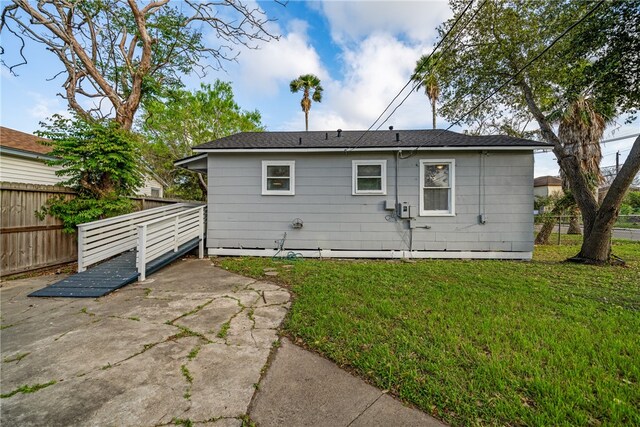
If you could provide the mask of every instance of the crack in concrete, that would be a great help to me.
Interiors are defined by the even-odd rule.
[[[381,392],[379,396],[363,410],[346,426],[349,427],[360,417],[370,408],[386,393]]]
[[[59,308],[68,306],[69,305],[74,303],[76,301],[69,301],[69,302],[59,305],[32,316],[27,317],[21,320],[13,325],[17,325],[21,323],[29,320],[33,318],[40,317],[43,315],[52,311],[58,310]],[[34,303],[33,305],[31,305],[26,309],[18,313],[18,314],[22,314],[26,313],[36,307]],[[16,298],[21,295],[17,295],[12,298]]]
[[[183,318],[197,313],[210,304],[215,300],[220,298],[213,298],[202,304],[198,306],[192,310],[184,313],[172,320],[167,323],[173,325],[174,327],[173,323],[178,320]]]
[[[199,350],[211,344],[230,346],[231,337],[240,337],[247,331],[244,321],[233,324],[242,326],[236,335],[219,340],[212,341],[203,334],[192,330],[187,327],[173,323],[188,316],[196,315],[215,301],[225,298],[235,301],[238,308],[233,314],[228,317],[226,322],[229,326],[244,313],[251,322],[249,330],[253,345],[246,341],[240,340],[237,346],[250,348],[259,347],[260,335],[253,335],[256,330],[272,330],[277,332],[278,328],[259,328],[254,313],[255,308],[285,306],[290,302],[266,304],[266,291],[251,288],[261,281],[253,280],[248,283],[234,287],[231,293],[247,292],[236,296],[227,294],[208,298],[204,295],[199,301],[194,298],[194,303],[205,300],[205,302],[171,320],[166,321],[115,315],[109,315],[101,310],[102,304],[89,307],[80,306],[80,310],[77,314],[87,314],[88,325],[110,318],[132,321],[138,321],[143,326],[157,326],[162,323],[177,328],[178,332],[168,336],[164,330],[156,331],[162,334],[158,340],[145,344],[138,351],[112,363],[94,368],[69,377],[82,377],[100,372],[106,369],[120,367],[125,363],[143,354],[161,344],[193,336],[199,338],[186,356],[175,359],[182,362],[180,369],[188,368],[198,355]],[[187,382],[185,393],[186,404],[179,406],[188,408],[178,417],[174,417],[168,422],[162,423],[162,420],[171,415],[170,410],[156,420],[155,426],[177,425],[181,417],[185,417],[192,408],[193,377],[189,380],[183,371],[183,376]],[[138,298],[143,299],[171,300],[176,297],[165,297],[162,290],[142,289],[143,294],[128,298],[132,301]],[[237,420],[244,423],[248,418],[247,413],[236,416],[227,416],[215,417],[204,420],[188,420],[194,423],[208,423],[224,420]],[[29,316],[9,326],[14,326],[38,317],[43,313],[49,313],[71,305],[72,310],[76,301],[70,301],[39,313]],[[58,335],[53,341],[57,341],[75,330],[71,329]],[[35,307],[30,307],[19,314],[27,314]],[[227,304],[227,310],[232,309],[232,305]],[[92,310],[99,310],[99,314]]]
[[[196,424],[215,423],[222,420],[237,420],[243,422],[248,418],[248,414],[244,414],[237,416],[227,416],[213,417],[208,419],[202,420],[194,420],[187,418],[174,417],[171,421],[161,424],[157,423],[152,427],[162,427],[185,424],[183,422],[188,422],[192,424]],[[184,415],[188,411],[184,411],[180,416]]]

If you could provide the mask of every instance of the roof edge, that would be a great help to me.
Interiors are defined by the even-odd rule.
[[[550,145],[532,145],[530,146],[476,146],[454,147],[449,146],[437,147],[412,147],[408,146],[398,147],[361,147],[357,148],[339,147],[329,147],[325,148],[321,147],[311,148],[194,148],[193,151],[197,153],[267,153],[271,152],[294,153],[335,152],[369,152],[392,151],[459,151],[521,151],[548,150],[552,148]],[[186,158],[176,161],[178,162],[191,158]]]
[[[49,155],[27,150],[23,150],[11,147],[5,146],[0,146],[0,153],[5,154],[12,155],[20,157],[33,159],[40,160],[56,160],[57,158]]]

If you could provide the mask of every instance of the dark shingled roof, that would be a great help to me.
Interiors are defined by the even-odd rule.
[[[236,134],[196,146],[194,150],[239,149],[278,149],[321,148],[332,149],[350,148],[356,146],[356,141],[358,148],[399,148],[432,147],[548,147],[552,145],[542,142],[500,135],[480,136],[475,136],[440,130],[386,130],[384,131],[369,131],[358,141],[365,131],[342,131],[340,138],[337,131],[281,132],[245,132]],[[400,136],[396,142],[396,134]]]

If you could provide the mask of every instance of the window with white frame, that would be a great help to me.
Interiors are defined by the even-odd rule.
[[[378,194],[382,195],[386,194],[386,160],[352,160],[352,167],[353,180],[352,185],[352,195],[365,195]]]
[[[295,161],[262,161],[262,195],[295,195]]]
[[[440,160],[420,160],[420,216],[450,216],[455,215],[455,161],[452,159]]]

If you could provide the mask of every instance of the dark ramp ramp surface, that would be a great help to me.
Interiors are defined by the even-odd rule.
[[[77,273],[69,277],[30,294],[29,297],[56,297],[93,298],[103,296],[137,280],[138,276],[136,265],[136,251],[129,251],[82,272]],[[146,275],[148,276],[197,247],[200,239],[196,238],[179,247],[177,252],[171,251],[148,263],[146,269]]]

